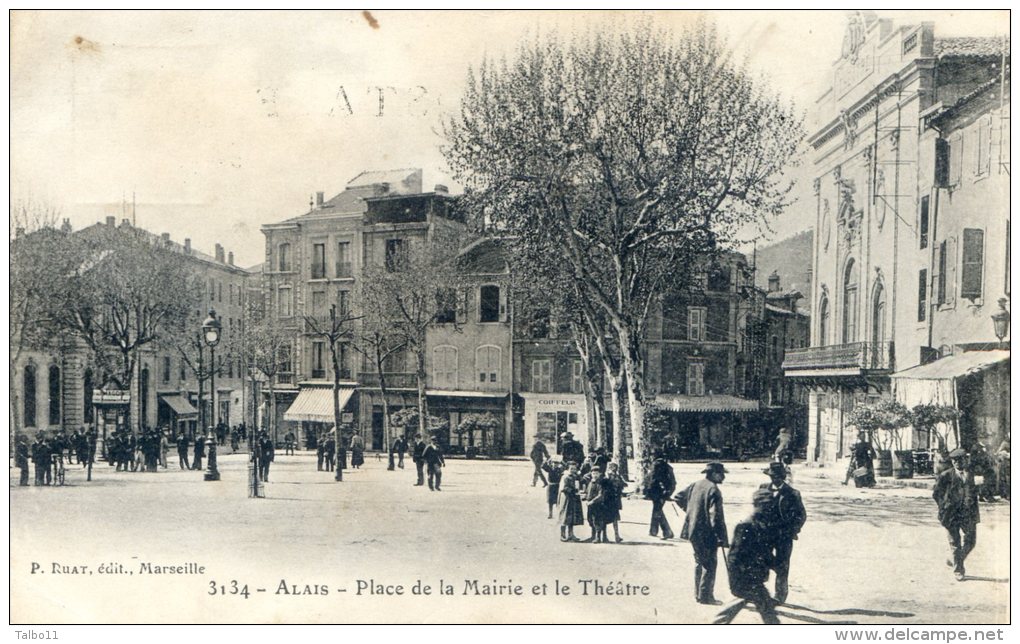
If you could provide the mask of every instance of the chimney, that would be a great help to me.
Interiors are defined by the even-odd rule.
[[[780,291],[780,277],[777,271],[773,271],[773,273],[769,276],[768,281],[768,293],[776,292]]]
[[[224,263],[224,249],[222,245],[218,243],[215,246],[215,259],[217,262]]]
[[[163,244],[165,245],[169,245],[170,243],[170,234],[166,232],[165,232],[161,234],[161,239]]]
[[[374,194],[376,197],[385,195],[389,193],[390,189],[390,184],[386,182],[382,182],[375,185]]]
[[[130,227],[130,220],[127,218],[123,218],[121,222],[121,226],[126,226]]]
[[[61,231],[67,233],[71,232],[72,228],[68,218],[64,218],[61,227]]]
[[[184,241],[184,249],[185,253],[190,255],[191,253],[191,242],[190,238],[185,238]]]
[[[449,190],[447,186],[442,184],[435,184],[434,191],[436,194],[447,195],[449,194]]]
[[[227,255],[227,263],[232,266],[234,265],[234,256],[233,252],[228,252]]]
[[[322,208],[324,203],[324,191],[317,191],[316,193],[315,204],[317,208]]]
[[[116,226],[116,217],[114,216],[107,216],[106,219],[106,225],[112,227]]]

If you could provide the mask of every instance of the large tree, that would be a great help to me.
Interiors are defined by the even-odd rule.
[[[254,298],[249,298],[246,303],[242,341],[242,353],[251,383],[253,410],[253,427],[249,430],[265,429],[275,441],[277,439],[275,423],[275,386],[278,375],[291,364],[292,356],[293,333],[274,316],[265,316],[261,314],[259,305]],[[255,398],[256,384],[259,378],[264,380],[268,389],[268,419],[263,420],[262,427],[258,426]]]
[[[645,391],[644,360],[641,343],[649,313],[665,290],[677,287],[704,253],[732,243],[749,224],[765,221],[783,209],[790,186],[783,179],[803,135],[799,117],[735,60],[714,27],[701,19],[676,34],[644,25],[616,34],[605,32],[565,42],[551,35],[521,46],[512,62],[484,62],[470,73],[459,111],[444,122],[444,152],[455,178],[466,187],[465,207],[512,235],[518,244],[554,244],[560,251],[544,261],[567,263],[585,301],[595,303],[613,330],[623,363],[634,449],[644,472],[650,462],[643,421]]]

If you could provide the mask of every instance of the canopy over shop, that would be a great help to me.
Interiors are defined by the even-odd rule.
[[[670,426],[664,446],[668,457],[676,459],[711,457],[740,457],[747,449],[747,434],[752,430],[760,408],[759,401],[726,394],[717,395],[695,396],[679,394],[658,394],[650,403],[652,407],[670,416]]]
[[[331,430],[335,422],[332,386],[310,387],[302,386],[297,396],[283,415],[284,420],[298,424],[298,441],[308,447],[314,447],[316,438],[321,432]],[[341,386],[339,393],[339,407],[342,413],[357,389],[352,386]]]

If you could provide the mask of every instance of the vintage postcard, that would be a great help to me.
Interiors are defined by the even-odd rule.
[[[1002,639],[1011,622],[1010,313],[1010,17],[1008,11],[35,11],[10,12],[9,612],[15,639],[59,639],[61,626],[89,624],[821,624],[841,639]]]

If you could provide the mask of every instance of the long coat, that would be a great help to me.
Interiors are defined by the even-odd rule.
[[[688,489],[687,500],[686,517],[681,534],[681,538],[689,541],[712,545],[717,544],[726,547],[728,543],[728,538],[724,515],[722,494],[717,485],[706,478],[691,485]]]
[[[727,558],[730,587],[734,595],[744,598],[746,590],[762,584],[768,579],[770,567],[774,564],[768,526],[759,520],[748,519],[737,524],[734,531],[733,543]]]
[[[773,528],[776,537],[783,539],[797,539],[798,535],[806,520],[806,511],[802,501],[800,493],[785,482],[774,494],[774,501],[771,506],[769,523]],[[761,485],[759,489],[772,491],[770,482]]]
[[[974,480],[974,474],[969,470],[965,470],[962,477],[954,467],[939,475],[934,489],[933,496],[938,506],[938,517],[941,524],[947,528],[953,528],[976,524],[980,521],[977,490]]]
[[[563,526],[572,526],[584,524],[583,509],[579,490],[580,478],[579,474],[567,472],[560,481],[559,504],[559,523]]]

